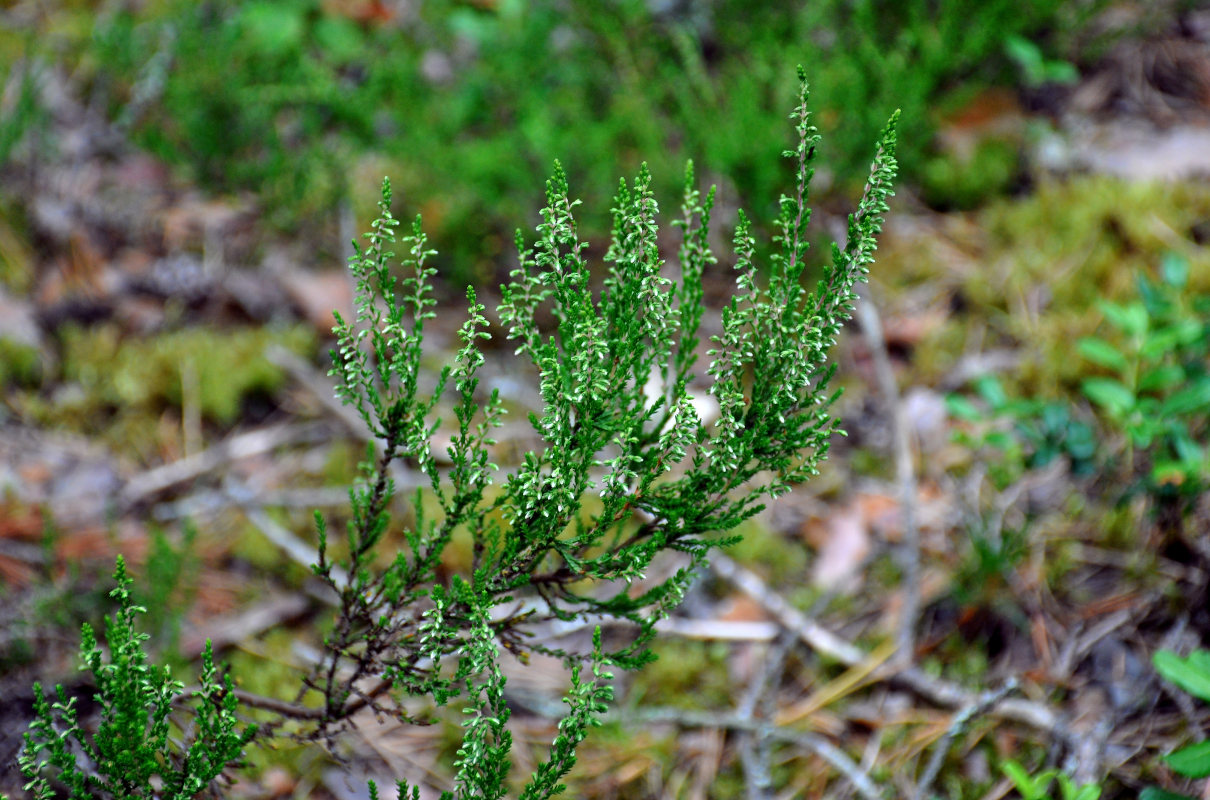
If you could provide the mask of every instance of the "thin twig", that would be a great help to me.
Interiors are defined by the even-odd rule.
[[[266,347],[264,354],[267,361],[286,371],[296,381],[309,391],[323,406],[346,426],[348,430],[360,439],[369,442],[377,442],[377,439],[354,409],[343,404],[335,395],[331,381],[296,354],[279,345],[274,344]]]
[[[783,598],[768,588],[761,578],[720,553],[714,552],[709,561],[714,572],[747,594],[802,641],[820,654],[850,666],[863,662],[868,656],[862,649],[828,630],[793,607]],[[960,710],[977,702],[977,695],[956,684],[927,674],[917,668],[883,671],[882,677],[941,707]],[[1042,703],[1016,698],[1005,698],[989,709],[989,713],[1000,718],[1016,721],[1046,732],[1066,741],[1069,737],[1057,713]]]
[[[234,504],[240,506],[248,520],[256,526],[261,533],[294,561],[309,569],[314,565],[319,563],[319,552],[302,541],[290,531],[276,522],[260,506],[243,504],[238,494],[240,486],[230,486],[229,490]],[[337,587],[345,586],[348,579],[347,572],[338,566],[331,565],[331,576]]]
[[[847,754],[824,737],[810,733],[779,728],[761,720],[746,719],[736,714],[719,714],[708,711],[698,711],[669,708],[654,708],[632,713],[611,714],[608,718],[620,720],[623,724],[634,722],[670,722],[686,727],[720,728],[757,733],[768,738],[799,745],[819,756],[844,775],[866,800],[883,800],[883,794],[872,780]]]
[[[899,651],[896,660],[900,666],[914,664],[915,634],[920,604],[920,545],[915,506],[917,490],[908,425],[887,350],[882,325],[875,305],[866,289],[864,298],[856,304],[856,310],[873,362],[877,379],[891,427],[897,480],[900,498],[900,514],[903,537],[900,548],[903,577],[902,586],[904,598],[897,636]]]
[[[604,715],[605,721],[628,725],[650,723],[671,723],[682,727],[720,729],[758,733],[770,739],[798,745],[820,757],[847,778],[866,800],[884,800],[884,794],[868,775],[847,754],[824,737],[812,733],[777,727],[766,720],[745,718],[739,714],[660,707],[633,711],[612,710]],[[510,701],[543,716],[558,719],[566,714],[562,703],[535,693],[512,690],[507,690]]]
[[[208,640],[215,651],[219,651],[304,614],[310,607],[310,601],[300,593],[280,594],[258,603],[238,614],[211,621],[210,632],[204,637],[196,633],[186,637],[181,646],[182,655],[190,659],[200,656]]]
[[[967,729],[972,720],[984,714],[1018,687],[1017,679],[1010,679],[1001,688],[981,694],[976,701],[955,714],[948,729],[936,744],[926,768],[912,794],[918,800],[923,800],[939,773],[946,755],[955,738]]]
[[[793,632],[806,644],[820,654],[850,666],[857,664],[867,655],[859,648],[823,627],[792,606],[783,598],[771,590],[757,575],[718,551],[713,551],[710,557],[710,566],[715,573],[754,599],[781,624]]]
[[[271,712],[288,719],[303,720],[321,720],[327,718],[329,714],[327,707],[312,708],[296,703],[233,688],[232,692],[242,705]],[[381,680],[370,692],[362,693],[339,709],[340,719],[345,719],[370,706],[374,700],[386,693],[393,686],[390,680]],[[180,694],[181,698],[197,696],[204,692],[201,686],[191,686],[183,689]]]
[[[127,509],[172,487],[195,479],[228,463],[269,452],[285,445],[321,441],[331,437],[328,425],[308,423],[304,424],[285,424],[233,436],[205,450],[170,463],[146,471],[132,478],[123,486],[119,499],[122,508]]]
[[[756,713],[759,707],[761,719],[768,721],[773,713],[773,702],[776,697],[786,659],[796,639],[792,634],[782,630],[781,635],[770,644],[756,679],[752,681],[745,691],[736,711],[740,718],[750,720],[757,719]],[[769,768],[770,751],[768,746],[767,727],[754,731],[745,731],[740,734],[738,747],[744,770],[745,787],[748,800],[765,800],[772,781]]]

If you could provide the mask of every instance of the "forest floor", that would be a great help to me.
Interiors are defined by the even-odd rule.
[[[1150,784],[1203,794],[1210,786],[1184,784],[1157,759],[1208,728],[1210,712],[1164,684],[1150,665],[1156,650],[1187,652],[1210,638],[1210,498],[1152,478],[1155,456],[1126,444],[1128,432],[1102,417],[1079,388],[1098,369],[1075,352],[1080,336],[1112,336],[1101,301],[1133,303],[1140,274],[1159,284],[1165,264],[1185,264],[1182,298],[1210,297],[1210,107],[1179,103],[1168,86],[1122,54],[1059,106],[1026,111],[1019,97],[983,94],[943,133],[957,152],[989,131],[1013,130],[1027,152],[1028,176],[1017,192],[969,212],[932,211],[905,185],[895,200],[862,307],[836,349],[844,429],[821,476],[770,505],[741,529],[745,541],[717,555],[655,644],[659,662],[620,681],[617,708],[583,746],[570,796],[589,798],[741,797],[766,775],[775,797],[870,796],[882,787],[907,798],[927,784],[940,796],[996,798],[1011,795],[1002,761],[1051,766],[1123,798]],[[336,400],[326,370],[333,307],[348,311],[353,293],[334,234],[324,250],[263,229],[254,204],[206,194],[127,142],[78,98],[66,77],[42,86],[57,146],[7,171],[0,246],[7,288],[0,290],[0,486],[0,789],[21,796],[15,764],[37,681],[79,688],[78,627],[107,609],[114,554],[125,554],[138,574],[149,626],[184,676],[208,637],[246,690],[292,700],[291,676],[307,669],[330,604],[310,583],[314,508],[340,523],[367,433]],[[284,740],[254,756],[250,777],[231,789],[232,797],[364,798],[364,778],[406,778],[430,790],[448,788],[457,721],[416,728],[365,719],[336,754]],[[535,656],[528,666],[510,662],[507,687],[518,774],[528,774],[552,737],[566,678],[562,666]],[[505,471],[538,444],[525,418],[541,400],[496,328],[483,377],[510,405],[495,457]],[[455,347],[465,303],[444,300],[426,343],[433,377]],[[706,285],[714,315],[733,287],[725,254]],[[1132,54],[1154,65],[1183,46],[1174,40]],[[903,550],[918,538],[919,569],[906,581]],[[1210,77],[1206,43],[1181,56]],[[820,213],[818,228],[829,235],[843,217]],[[906,663],[894,654],[904,635],[913,643]],[[1205,447],[1205,418],[1187,422]]]

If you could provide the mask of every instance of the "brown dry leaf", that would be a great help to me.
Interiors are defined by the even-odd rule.
[[[10,502],[4,502],[0,507],[0,538],[28,541],[36,541],[43,535],[45,523],[45,516],[39,508],[24,508],[17,504]]]
[[[827,534],[812,565],[811,582],[820,589],[853,592],[860,587],[860,567],[871,551],[872,543],[866,522],[860,510],[851,507],[829,517],[826,523]]]
[[[722,607],[716,619],[729,622],[757,622],[768,621],[770,618],[767,612],[753,599],[747,595],[736,593]]]
[[[823,520],[816,518],[808,519],[801,531],[803,538],[819,552],[813,564],[811,577],[813,584],[826,590],[856,591],[860,584],[859,569],[872,551],[874,533],[888,540],[896,540],[900,537],[898,501],[884,494],[863,493],[857,495],[848,505],[838,510]]]
[[[1034,614],[1030,621],[1030,635],[1035,654],[1040,662],[1045,672],[1049,672],[1054,661],[1054,649],[1052,639],[1047,628],[1045,619],[1040,614]]]
[[[324,15],[342,16],[364,25],[390,23],[395,17],[396,11],[392,4],[376,0],[324,0],[321,4]]]
[[[969,159],[981,140],[990,137],[1013,138],[1023,135],[1027,124],[1015,91],[1003,88],[991,88],[977,94],[964,106],[940,124],[937,136],[942,149],[952,153],[961,159]]]
[[[227,202],[206,199],[199,195],[191,193],[170,207],[164,209],[161,215],[162,235],[165,249],[170,253],[198,249],[207,246],[207,237],[220,234],[231,229],[247,214],[247,209],[231,205]]]
[[[938,305],[907,314],[900,314],[886,317],[883,321],[884,339],[889,348],[911,348],[940,330],[949,320],[951,314],[948,308]]]
[[[323,335],[329,335],[336,322],[332,312],[337,309],[345,319],[352,319],[353,298],[348,273],[344,270],[332,270],[316,271],[291,268],[279,274],[281,284],[289,298],[299,309],[308,322]]]
[[[1123,609],[1132,607],[1143,603],[1145,599],[1139,593],[1132,591],[1126,592],[1105,597],[1092,601],[1080,608],[1079,615],[1082,619],[1089,619]]]
[[[119,534],[116,542],[113,531],[99,526],[80,527],[59,535],[55,540],[55,553],[57,561],[61,563],[72,563],[88,560],[101,562],[112,561],[115,553],[121,553],[131,567],[138,567],[144,563],[147,549],[147,541],[144,533],[140,528],[137,532],[132,529],[137,523],[129,523],[122,526],[128,528],[126,535]]]

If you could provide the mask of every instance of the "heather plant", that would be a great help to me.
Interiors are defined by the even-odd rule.
[[[815,475],[836,429],[828,352],[856,300],[855,285],[868,274],[895,172],[895,115],[881,133],[862,199],[814,290],[803,287],[809,191],[820,138],[808,115],[806,79],[801,68],[794,120],[794,191],[780,200],[770,264],[759,264],[752,222],[740,211],[734,237],[736,290],[698,370],[704,272],[717,262],[709,240],[714,191],[700,192],[690,163],[685,170],[675,271],[659,252],[658,206],[647,166],[617,187],[601,288],[596,289],[563,167],[556,161],[533,244],[517,231],[517,266],[502,289],[497,315],[516,351],[536,372],[543,407],[528,418],[543,447],[527,452],[503,480],[496,480],[492,437],[507,409],[499,394],[481,387],[482,341],[490,337],[487,311],[471,288],[457,356],[426,389],[421,366],[426,322],[434,317],[432,250],[418,217],[402,239],[404,276],[396,275],[391,184],[383,180],[379,217],[349,262],[356,284],[354,316],[338,319],[331,371],[339,398],[355,410],[376,439],[352,491],[347,522],[338,536],[318,512],[315,575],[335,597],[337,609],[315,668],[302,678],[297,705],[242,699],[296,719],[300,738],[331,742],[364,712],[420,724],[451,704],[463,711],[463,734],[454,761],[455,789],[444,798],[500,798],[511,792],[509,713],[503,659],[538,653],[562,659],[569,674],[566,709],[548,753],[519,791],[524,800],[561,794],[579,746],[612,700],[614,673],[648,664],[656,624],[677,605],[711,549],[736,541],[725,533],[760,511],[763,503]],[[173,685],[142,666],[128,621],[122,615],[127,668],[106,684],[124,699],[123,720],[149,720],[152,739],[162,734]],[[395,467],[405,463],[429,479],[413,496],[405,525],[392,520]],[[452,396],[454,428],[445,467],[432,452],[440,406]],[[220,728],[207,765],[233,759],[250,734]],[[691,402],[690,385],[705,380],[718,407],[717,421],[705,423]],[[42,742],[51,722],[38,722],[31,748],[51,748],[52,762],[71,776],[71,752]],[[554,622],[581,623],[586,635],[557,641],[541,634]],[[455,540],[468,544],[469,563],[463,567],[447,553]],[[59,709],[74,732],[78,726],[68,700]],[[401,797],[415,789],[400,781]]]
[[[184,685],[172,678],[169,669],[150,663],[144,644],[150,637],[136,628],[136,619],[146,609],[134,603],[124,561],[119,555],[114,576],[117,586],[110,595],[118,600],[119,609],[105,624],[108,658],[90,625],[83,625],[80,653],[84,668],[91,673],[95,686],[94,699],[100,708],[100,721],[94,734],[88,734],[80,723],[76,697],[70,697],[61,685],[51,699],[35,684],[34,716],[18,763],[31,797],[46,800],[57,797],[51,775],[73,800],[93,800],[97,798],[192,798],[202,791],[229,765],[241,761],[243,748],[255,734],[255,725],[240,729],[230,679],[219,676],[208,641],[203,655],[202,672],[187,743],[174,733],[170,716],[174,706],[185,701]]]
[[[715,260],[708,237],[714,190],[701,195],[687,167],[680,220],[679,282],[667,278],[657,244],[657,204],[646,165],[616,192],[604,287],[595,293],[564,171],[556,162],[534,246],[517,233],[518,266],[503,289],[498,314],[516,348],[536,369],[544,408],[529,419],[546,448],[529,452],[501,485],[492,488],[491,433],[505,411],[497,391],[482,399],[477,372],[484,360],[477,343],[489,336],[483,308],[472,289],[458,356],[429,393],[419,391],[421,343],[432,309],[430,251],[418,217],[405,239],[407,278],[398,282],[389,267],[395,227],[389,182],[384,182],[380,217],[350,263],[357,282],[355,319],[338,321],[333,371],[340,397],[356,409],[381,445],[356,491],[339,561],[323,517],[317,515],[320,555],[314,571],[339,597],[339,614],[322,663],[305,683],[324,697],[318,734],[328,736],[364,706],[410,720],[402,698],[425,695],[440,705],[460,701],[467,719],[457,762],[457,797],[503,796],[510,744],[501,660],[504,649],[521,658],[535,651],[563,658],[571,675],[568,709],[547,759],[531,777],[521,797],[551,797],[575,761],[575,749],[612,698],[611,669],[635,669],[647,662],[655,624],[677,604],[710,549],[731,541],[719,535],[760,511],[762,498],[778,496],[815,473],[834,430],[827,355],[871,262],[894,171],[894,117],[881,136],[863,199],[849,219],[847,243],[833,246],[831,263],[813,293],[802,288],[808,189],[819,136],[808,119],[806,81],[802,73],[795,113],[795,194],[782,198],[768,286],[760,286],[750,221],[741,213],[734,237],[737,294],[722,312],[722,333],[712,338],[707,371],[720,416],[712,427],[701,422],[690,400],[702,309],[701,274]],[[429,477],[438,512],[429,516],[420,489],[411,505],[416,519],[393,556],[379,557],[390,526],[391,464],[406,458]],[[457,429],[449,449],[452,465],[444,477],[430,449],[434,408],[452,383]],[[596,622],[591,648],[576,650],[535,640],[529,633],[548,620]],[[470,570],[441,580],[442,553],[456,535],[470,537]],[[652,567],[662,553],[679,553],[682,562],[665,578]],[[626,638],[606,637],[600,624],[612,620],[630,630]],[[553,317],[556,329],[544,334],[536,320],[543,311]]]

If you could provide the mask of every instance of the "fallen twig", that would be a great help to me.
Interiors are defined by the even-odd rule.
[[[609,718],[624,722],[669,722],[688,727],[722,728],[757,733],[768,738],[799,745],[822,758],[846,777],[862,796],[870,800],[882,800],[883,794],[872,780],[847,754],[824,737],[812,733],[779,728],[765,721],[745,718],[737,714],[719,714],[715,712],[686,710],[671,708],[654,708],[631,713],[610,714]]]
[[[297,563],[309,569],[314,565],[319,563],[319,555],[317,551],[275,521],[259,506],[240,504],[247,519],[254,524],[261,533],[293,560]],[[348,580],[347,571],[336,565],[331,565],[331,576],[337,587],[344,586]]]
[[[604,720],[623,724],[644,723],[669,723],[684,727],[724,729],[757,733],[770,739],[798,745],[822,758],[843,775],[866,800],[883,800],[884,794],[868,775],[842,750],[820,735],[778,727],[766,720],[755,719],[736,713],[658,707],[634,711],[611,710],[604,715]],[[540,715],[558,719],[564,714],[562,703],[533,693],[510,690],[506,694],[512,701]]]
[[[761,719],[768,721],[773,713],[775,700],[787,657],[795,641],[795,637],[787,631],[782,631],[780,636],[770,644],[756,680],[751,681],[744,693],[737,710],[739,717],[748,720]],[[769,765],[770,755],[768,743],[768,728],[761,728],[755,731],[743,731],[739,737],[738,748],[744,771],[745,788],[748,800],[762,800],[768,796],[768,790],[772,783]],[[756,717],[758,706],[761,713]]]
[[[936,744],[929,761],[915,788],[913,795],[916,800],[923,800],[939,773],[945,757],[952,743],[957,736],[966,730],[973,719],[984,714],[1018,687],[1018,681],[1011,679],[999,689],[982,693],[975,701],[955,714],[949,727]]]
[[[272,451],[284,445],[323,441],[331,435],[327,425],[314,423],[285,424],[233,436],[201,452],[146,471],[128,480],[119,495],[119,503],[123,509],[128,509],[174,486],[195,479],[228,463]]]
[[[310,606],[310,601],[300,593],[278,595],[251,607],[238,614],[213,621],[206,637],[196,633],[186,636],[181,647],[182,654],[191,660],[200,656],[208,640],[215,651],[220,651],[271,628],[278,626],[305,613]]]
[[[902,527],[901,552],[903,600],[897,638],[899,649],[896,660],[902,667],[914,663],[915,633],[920,604],[920,544],[915,512],[917,490],[908,425],[887,350],[880,318],[867,290],[861,302],[856,304],[858,318],[873,361],[876,376],[890,422],[900,503],[900,516]]]
[[[761,578],[724,555],[716,552],[711,556],[711,566],[715,573],[749,595],[779,622],[818,653],[852,667],[862,662],[868,657],[862,649],[828,630],[793,607],[782,597],[768,588]],[[929,675],[914,667],[904,669],[885,669],[876,675],[903,687],[939,706],[952,709],[966,708],[978,701],[974,693],[946,680]],[[1016,698],[1004,698],[987,711],[993,716],[1022,723],[1060,738],[1065,742],[1070,738],[1061,724],[1060,715],[1042,703]]]

